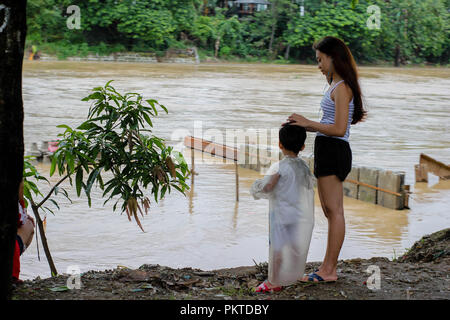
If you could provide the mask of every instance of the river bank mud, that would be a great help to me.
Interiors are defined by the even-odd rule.
[[[450,227],[421,238],[402,256],[392,261],[384,257],[374,257],[370,259],[359,259],[339,260],[338,265],[338,281],[333,283],[306,283],[298,282],[278,292],[269,294],[256,294],[253,289],[267,277],[267,263],[241,267],[208,271],[190,268],[174,269],[158,265],[145,264],[135,270],[124,267],[102,271],[90,271],[80,274],[80,289],[69,289],[66,285],[76,284],[75,280],[69,279],[70,275],[65,274],[53,278],[28,280],[16,285],[13,294],[13,300],[51,300],[55,299],[70,300],[101,300],[105,299],[124,300],[165,299],[196,299],[231,300],[235,299],[250,300],[313,300],[317,299],[348,300],[372,300],[441,299],[450,300],[450,280],[449,276],[450,262]],[[320,265],[320,262],[309,262],[305,272],[311,272]],[[377,288],[376,274],[372,271],[379,268],[379,290]]]

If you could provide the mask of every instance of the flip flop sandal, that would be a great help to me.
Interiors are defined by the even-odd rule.
[[[270,293],[277,292],[282,290],[282,286],[278,287],[269,288],[267,285],[266,281],[265,281],[259,285],[255,290],[256,293]]]
[[[306,281],[300,281],[303,282],[322,283],[333,283],[337,281],[335,280],[325,280],[319,275],[315,272],[312,273],[308,274],[308,280]],[[317,281],[313,280],[315,279],[319,280]]]

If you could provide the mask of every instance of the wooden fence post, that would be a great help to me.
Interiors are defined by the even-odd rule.
[[[236,201],[239,201],[239,176],[238,169],[239,167],[237,161],[235,161],[235,171],[236,175],[235,173],[236,181]]]

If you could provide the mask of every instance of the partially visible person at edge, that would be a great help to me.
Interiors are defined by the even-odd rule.
[[[19,187],[19,198],[18,211],[19,209],[18,225],[15,248],[14,252],[13,261],[13,270],[12,275],[14,283],[20,283],[19,277],[20,271],[20,257],[27,248],[28,248],[32,241],[34,233],[35,223],[33,218],[27,214],[23,194],[23,180]]]
[[[337,280],[337,261],[345,236],[345,224],[343,202],[343,183],[352,168],[352,153],[349,142],[350,130],[350,124],[355,124],[363,120],[368,113],[363,107],[361,90],[358,81],[358,76],[356,64],[350,50],[343,41],[334,37],[328,36],[313,44],[319,69],[325,75],[330,88],[325,94],[320,104],[323,114],[322,119],[318,122],[310,120],[299,114],[289,115],[287,123],[304,127],[311,132],[317,132],[314,144],[314,174],[317,179],[317,186],[322,209],[328,221],[328,236],[326,253],[322,263],[318,269],[302,278],[301,281],[312,281],[317,282]]]

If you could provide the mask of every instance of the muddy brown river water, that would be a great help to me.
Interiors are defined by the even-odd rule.
[[[61,124],[76,126],[86,119],[89,104],[80,100],[92,89],[114,79],[113,85],[121,92],[138,92],[165,105],[170,111],[154,120],[154,134],[165,138],[168,144],[183,152],[190,165],[190,152],[181,148],[184,135],[194,135],[195,123],[200,124],[205,139],[209,134],[224,135],[227,129],[276,129],[293,111],[318,121],[320,100],[328,86],[316,66],[249,64],[201,64],[197,65],[78,62],[25,62],[23,74],[23,89],[25,116],[24,131],[26,149],[33,143],[54,139],[61,130],[55,126]],[[142,221],[145,233],[118,212],[112,212],[112,203],[102,207],[101,190],[94,190],[92,209],[88,207],[85,197],[77,198],[72,189],[73,205],[60,197],[61,210],[47,217],[47,235],[58,272],[65,272],[69,266],[78,266],[81,271],[109,269],[121,265],[136,268],[145,263],[179,267],[193,267],[205,270],[249,265],[268,259],[268,203],[262,200],[254,201],[249,192],[252,182],[261,175],[257,172],[240,168],[240,201],[236,204],[234,164],[204,156],[196,153],[196,172],[194,191],[184,196],[175,191],[158,204],[154,205]],[[411,184],[410,210],[395,211],[345,197],[346,237],[339,259],[385,256],[391,259],[401,254],[423,235],[450,226],[450,181],[440,181],[431,174],[429,183],[414,183],[414,165],[418,163],[421,152],[446,163],[450,163],[450,73],[448,68],[394,68],[360,67],[361,84],[369,114],[368,120],[351,127],[350,141],[354,164],[404,171],[406,175],[406,184]],[[38,262],[36,245],[35,240],[22,258],[22,278],[49,277],[50,272],[41,246],[41,260]],[[316,221],[308,261],[320,261],[325,254],[327,225],[316,194]],[[314,134],[309,134],[304,155],[312,154]],[[50,165],[43,163],[37,167],[48,177]],[[50,188],[42,184],[43,191]]]

